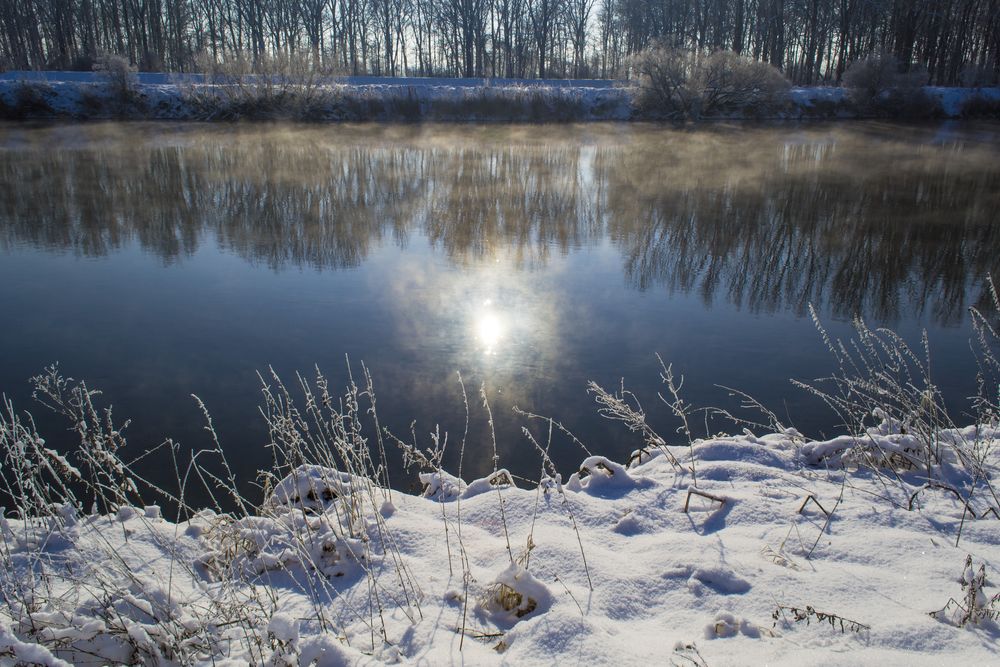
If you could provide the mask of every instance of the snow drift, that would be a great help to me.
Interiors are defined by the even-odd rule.
[[[441,471],[427,476],[424,496],[406,495],[333,469],[303,464],[276,482],[262,506],[244,516],[205,510],[185,520],[168,521],[156,507],[122,508],[111,514],[81,514],[62,506],[41,517],[9,514],[0,521],[3,605],[0,615],[0,662],[24,664],[348,664],[392,662],[550,664],[557,659],[593,663],[804,664],[896,664],[987,663],[995,657],[1000,531],[993,498],[960,496],[921,484],[917,476],[893,486],[875,472],[830,465],[860,442],[904,450],[907,436],[886,422],[860,437],[808,442],[794,432],[716,437],[673,450],[683,466],[697,465],[698,486],[666,456],[654,455],[628,468],[598,456],[587,458],[570,484],[548,478],[535,488],[514,488],[501,476],[465,483]],[[954,441],[987,444],[991,475],[997,470],[996,430],[973,427],[940,434]],[[977,620],[960,627],[955,614],[934,612],[973,606]],[[910,490],[924,491],[910,504],[905,497]],[[979,581],[972,598],[962,591]]]

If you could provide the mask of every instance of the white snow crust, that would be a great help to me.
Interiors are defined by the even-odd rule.
[[[967,504],[946,489],[922,484],[918,470],[897,483],[855,464],[868,451],[910,455],[906,426],[885,421],[862,434],[808,442],[795,431],[717,437],[670,449],[671,458],[654,449],[631,467],[594,455],[564,484],[548,477],[538,488],[516,488],[502,475],[466,483],[442,471],[426,474],[424,496],[407,495],[319,466],[302,466],[277,483],[256,515],[239,517],[207,511],[176,523],[150,508],[122,508],[114,514],[29,520],[8,516],[0,523],[2,547],[15,567],[1,575],[3,588],[35,586],[38,603],[15,619],[0,613],[0,664],[181,664],[167,647],[186,646],[197,664],[535,664],[884,665],[997,664],[1000,629],[989,617],[959,628],[952,613],[938,614],[984,566],[985,579],[975,604],[987,608],[999,591],[1000,519],[986,511],[992,500],[973,496]],[[940,433],[951,442],[998,443],[995,429],[972,427]],[[994,447],[983,468],[994,475],[999,461]]]

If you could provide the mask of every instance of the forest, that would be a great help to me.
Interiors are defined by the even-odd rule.
[[[976,86],[996,84],[1000,75],[1000,0],[615,0],[163,0],[0,0],[0,69],[91,69],[103,54],[118,54],[143,71],[193,72],[235,55],[252,60],[293,55],[307,59],[312,69],[333,75],[432,76],[528,78],[628,78],[633,56],[654,44],[701,53],[729,50],[775,66],[793,83],[804,85],[838,84],[850,63],[873,54],[891,54],[904,70],[926,76],[927,85]]]

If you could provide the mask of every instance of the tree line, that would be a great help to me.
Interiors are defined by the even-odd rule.
[[[194,71],[238,53],[253,61],[293,55],[309,59],[310,65],[333,73],[428,76],[626,78],[632,57],[655,44],[704,53],[727,49],[773,65],[799,84],[838,83],[850,63],[876,53],[894,55],[903,68],[926,73],[926,82],[939,85],[984,85],[998,82],[1000,67],[1000,0],[18,0],[0,0],[0,65],[8,69],[90,69],[100,54],[119,54],[144,71]]]

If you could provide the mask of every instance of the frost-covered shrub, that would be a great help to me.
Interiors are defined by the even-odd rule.
[[[720,51],[705,57],[695,53],[659,46],[655,46],[638,54],[631,63],[638,76],[639,86],[636,101],[640,113],[651,116],[677,119],[696,118],[702,116],[734,114],[755,116],[773,112],[785,102],[790,84],[778,70],[770,65],[730,51]]]
[[[745,112],[752,114],[766,113],[774,110],[786,101],[790,83],[777,69],[768,63],[760,62],[730,51],[719,51],[706,58],[697,70],[697,86],[700,92],[701,112],[706,115]]]
[[[843,76],[843,85],[861,114],[910,118],[922,118],[940,115],[940,105],[923,90],[928,78],[926,70],[921,67],[904,68],[894,56],[885,52],[874,54],[851,64]]]
[[[336,86],[332,109],[339,117],[350,121],[395,120],[410,122],[425,120],[443,121],[560,122],[588,119],[589,107],[583,95],[574,90],[555,87],[516,86],[471,88],[419,89],[391,86],[366,87]]]
[[[101,94],[96,86],[86,85],[88,86],[81,86],[79,93],[79,102],[78,102],[80,113],[85,117],[92,117],[99,116],[105,113],[107,99]]]
[[[197,64],[206,76],[208,85],[186,84],[184,96],[202,118],[223,120],[255,119],[324,120],[336,118],[338,106],[333,87],[324,84],[324,79],[335,73],[307,52],[258,56],[255,60],[243,52],[226,52],[216,59],[203,55],[198,57]]]
[[[12,120],[18,120],[50,116],[54,114],[54,110],[48,101],[48,95],[51,91],[47,84],[31,81],[21,81],[12,89],[10,101],[0,95],[0,118]]]
[[[697,96],[692,84],[695,72],[695,61],[692,53],[657,44],[635,55],[632,60],[632,69],[638,80],[638,89],[635,100],[639,112],[644,115],[674,119],[682,119],[690,117],[695,109]]]
[[[135,67],[125,58],[119,55],[111,54],[101,54],[93,66],[94,71],[99,72],[106,86],[111,101],[119,113],[124,113],[138,101],[138,80]]]
[[[392,107],[393,117],[408,122],[414,122],[422,119],[422,110],[420,101],[412,90],[408,90],[406,94],[393,99]]]
[[[859,104],[870,104],[881,94],[897,85],[899,77],[899,63],[893,55],[883,52],[873,54],[865,58],[853,62],[844,73],[842,83],[854,101]]]
[[[981,94],[974,94],[966,99],[962,104],[960,111],[961,118],[1000,118],[1000,97],[991,97]]]

